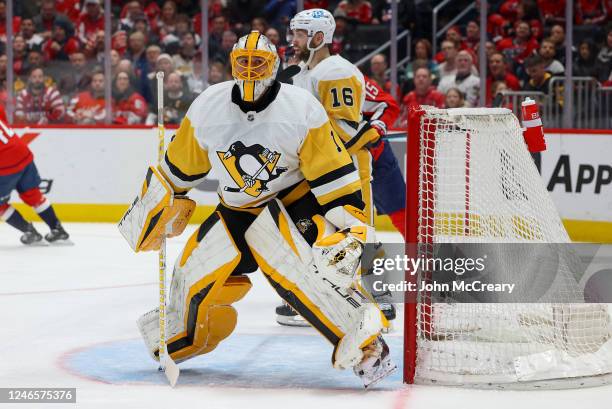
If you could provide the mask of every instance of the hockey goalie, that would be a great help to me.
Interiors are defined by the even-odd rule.
[[[261,270],[272,287],[333,345],[332,364],[337,369],[352,368],[366,387],[379,380],[395,369],[381,332],[388,324],[377,305],[364,294],[356,283],[363,245],[374,241],[374,230],[366,225],[358,173],[338,136],[333,132],[325,111],[316,98],[303,89],[275,81],[279,60],[275,48],[264,35],[254,31],[238,40],[230,55],[234,80],[211,86],[194,101],[168,146],[161,165],[149,168],[140,194],[120,222],[119,229],[135,251],[156,250],[166,230],[169,237],[182,233],[195,204],[184,195],[214,170],[220,181],[218,206],[188,240],[174,267],[167,313],[167,348],[172,360],[180,362],[211,351],[234,331],[238,316],[232,304],[240,300],[252,287],[248,274]],[[159,311],[154,309],[137,320],[139,328],[152,358],[158,359],[159,331]]]

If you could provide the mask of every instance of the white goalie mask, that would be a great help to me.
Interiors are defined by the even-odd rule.
[[[231,51],[230,56],[233,77],[240,90],[241,96],[244,101],[252,102],[258,99],[263,93],[273,82],[276,76],[280,62],[275,46],[263,35],[257,31],[253,31],[247,35],[240,38]]]
[[[308,38],[307,47],[310,52],[310,55],[307,64],[311,61],[314,52],[321,48],[326,44],[331,44],[333,40],[333,36],[336,26],[334,17],[330,12],[324,9],[308,9],[298,13],[291,19],[289,27],[291,33],[295,33],[296,30],[306,30]],[[316,47],[312,46],[312,39],[317,32],[323,32],[323,41]]]

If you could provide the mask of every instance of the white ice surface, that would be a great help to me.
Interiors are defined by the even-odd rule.
[[[76,246],[68,247],[24,247],[18,241],[19,233],[0,222],[0,387],[77,387],[77,404],[52,404],[50,408],[165,408],[193,407],[206,409],[221,408],[363,408],[372,409],[387,408],[520,409],[537,408],[564,409],[612,407],[612,386],[581,390],[524,392],[504,391],[482,391],[430,386],[401,387],[399,373],[370,391],[363,391],[353,374],[332,370],[329,362],[331,349],[313,329],[281,327],[274,322],[274,311],[279,299],[264,279],[257,273],[250,275],[255,287],[237,306],[240,321],[235,333],[212,353],[181,365],[183,373],[176,389],[166,385],[154,362],[147,356],[135,325],[135,318],[156,305],[157,278],[156,253],[133,254],[114,226],[109,224],[66,224]],[[185,235],[168,242],[169,266],[195,226],[190,226]],[[400,330],[388,337],[397,358],[401,353]],[[41,404],[0,404],[0,408],[40,408]],[[382,235],[383,240],[397,241],[398,235]],[[38,224],[39,230],[46,232],[46,227]]]

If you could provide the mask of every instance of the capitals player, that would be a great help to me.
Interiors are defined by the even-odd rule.
[[[33,159],[33,155],[29,148],[9,127],[4,108],[0,105],[0,219],[23,233],[20,240],[25,245],[41,244],[43,237],[16,209],[8,203],[13,190],[17,191],[22,201],[32,207],[49,227],[51,231],[43,238],[50,243],[57,243],[68,242],[69,236],[59,221],[51,204],[40,191],[39,186],[41,180]]]
[[[297,70],[293,67],[286,69],[293,74],[281,75],[286,79],[291,80],[293,84],[307,90],[319,100],[325,109],[334,130],[340,137],[359,172],[368,225],[373,225],[373,206],[374,200],[371,187],[372,171],[372,156],[368,148],[380,140],[380,133],[366,121],[362,114],[366,96],[364,76],[352,63],[338,55],[330,55],[329,46],[332,42],[336,24],[331,12],[323,9],[309,9],[300,12],[291,19],[290,24],[293,45],[296,55],[301,61]],[[299,326],[307,325],[299,316],[286,305],[282,305],[276,308],[277,321],[282,324]],[[386,317],[393,320],[395,313],[386,302],[382,307]]]
[[[194,204],[183,195],[202,181],[212,169],[218,175],[220,204],[189,239],[175,265],[167,314],[168,352],[174,361],[183,361],[212,350],[233,331],[237,318],[233,305],[249,291],[251,284],[248,274],[260,269],[275,290],[333,345],[332,364],[336,369],[353,368],[366,387],[394,370],[386,343],[380,335],[387,322],[380,310],[356,289],[357,269],[364,244],[374,240],[374,230],[366,223],[358,173],[320,104],[312,95],[302,89],[275,81],[279,60],[274,46],[259,32],[254,31],[238,40],[230,55],[234,81],[210,86],[193,102],[168,146],[162,163],[156,168],[150,167],[139,196],[120,222],[120,230],[135,251],[157,249],[162,234],[168,228],[173,236],[182,233]],[[158,360],[159,314],[157,308],[142,316],[137,323],[152,357]]]

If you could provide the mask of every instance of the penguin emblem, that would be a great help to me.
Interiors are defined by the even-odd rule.
[[[269,190],[267,184],[277,178],[283,173],[287,171],[287,167],[281,167],[277,166],[281,154],[257,144],[249,146],[245,146],[242,142],[238,141],[231,144],[227,151],[217,151],[217,155],[227,171],[237,186],[223,186],[224,191],[239,193],[243,192],[251,196],[256,197]]]

